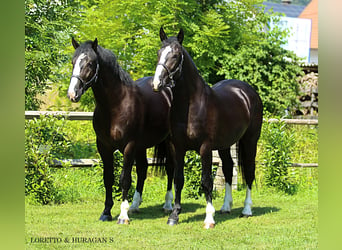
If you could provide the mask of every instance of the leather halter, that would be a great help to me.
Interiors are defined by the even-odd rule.
[[[97,81],[98,78],[99,64],[97,63],[96,71],[94,75],[90,80],[86,82],[78,75],[72,75],[71,78],[75,78],[79,80],[82,84],[83,88],[83,92],[85,92],[88,88],[92,86],[93,83]]]
[[[170,83],[168,84],[164,84],[165,87],[169,87],[171,88],[175,86],[174,80],[173,77],[179,70],[179,73],[182,69],[184,58],[183,52],[181,55],[182,55],[181,60],[177,68],[172,72],[169,70],[167,66],[163,63],[159,63],[156,65],[160,65],[164,67],[168,74],[169,80],[170,78]]]

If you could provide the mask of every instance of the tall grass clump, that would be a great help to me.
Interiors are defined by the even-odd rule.
[[[286,129],[286,124],[280,121],[273,123],[265,122],[263,125],[262,136],[261,141],[262,139],[264,146],[263,153],[261,157],[263,168],[264,178],[264,182],[266,186],[275,188],[289,194],[294,194],[298,189],[298,185],[295,181],[295,177],[289,169],[292,164],[292,149],[295,144],[295,138],[293,133]]]

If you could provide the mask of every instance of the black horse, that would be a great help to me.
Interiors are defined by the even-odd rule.
[[[145,77],[134,82],[130,77],[119,65],[114,54],[110,51],[98,45],[98,40],[88,41],[80,45],[73,38],[72,41],[75,51],[72,61],[73,65],[73,73],[71,77],[68,92],[69,99],[74,102],[79,101],[82,95],[88,88],[92,88],[96,102],[96,106],[93,118],[93,125],[96,135],[97,147],[103,161],[104,175],[103,175],[106,192],[105,208],[100,218],[103,221],[112,221],[111,210],[113,205],[112,188],[114,182],[113,169],[113,152],[118,149],[123,155],[124,161],[120,181],[122,192],[121,214],[118,219],[119,224],[129,224],[128,210],[133,212],[139,210],[148,164],[146,156],[146,149],[153,146],[163,144],[166,153],[166,167],[168,178],[168,185],[164,209],[172,211],[172,190],[173,166],[174,162],[170,161],[169,119],[170,103],[170,93],[165,92],[159,93],[154,92],[151,87],[152,77]],[[130,209],[127,198],[129,189],[131,185],[131,173],[134,160],[136,161],[136,166],[138,179],[132,205]]]
[[[201,155],[202,169],[202,186],[205,193],[207,203],[205,223],[205,228],[215,227],[214,215],[215,210],[212,204],[212,197],[213,181],[211,176],[212,150],[218,150],[223,166],[223,171],[226,183],[226,191],[223,205],[221,209],[221,213],[230,213],[232,204],[231,188],[233,171],[233,163],[230,152],[230,146],[238,141],[239,164],[248,187],[242,215],[247,216],[252,216],[251,205],[251,192],[252,184],[255,178],[255,157],[262,124],[262,102],[259,96],[249,84],[236,80],[224,80],[217,83],[212,88],[208,86],[200,75],[194,63],[188,53],[182,46],[184,34],[182,29],[176,37],[167,37],[162,27],[159,34],[163,45],[158,52],[158,62],[152,84],[155,91],[168,87],[172,87],[173,99],[170,116],[172,140],[176,151],[175,186],[175,201],[174,208],[168,220],[168,224],[177,224],[181,210],[181,193],[184,183],[184,156],[187,150],[195,150]]]

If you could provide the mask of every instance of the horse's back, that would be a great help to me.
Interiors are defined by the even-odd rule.
[[[262,106],[262,102],[257,92],[247,83],[239,80],[232,79],[230,80],[223,80],[214,85],[212,88],[215,97],[217,108],[220,113],[219,115],[220,119],[226,123],[228,127],[237,127],[242,128],[246,126],[246,131],[253,133],[259,134],[261,128],[263,107]]]
[[[244,100],[244,104],[247,106],[250,111],[255,110],[255,112],[262,113],[262,102],[260,97],[253,87],[246,82],[234,79],[230,79],[228,80],[223,80],[213,85],[212,89],[217,97],[225,102],[234,99],[234,96],[237,96]]]
[[[228,80],[224,80],[220,81],[214,85],[213,85],[212,89],[218,94],[224,94],[232,92],[237,89],[240,89],[244,91],[249,96],[253,97],[254,96],[259,96],[253,87],[252,87],[247,83],[246,82],[234,79],[230,79]]]

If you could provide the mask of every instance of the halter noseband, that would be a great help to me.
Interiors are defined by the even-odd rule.
[[[98,78],[99,64],[97,63],[96,71],[94,75],[90,80],[86,82],[78,75],[72,75],[71,78],[76,78],[82,83],[83,87],[83,92],[85,92],[88,88],[92,86],[93,83],[97,81]]]
[[[182,69],[184,59],[183,52],[182,54],[181,61],[176,69],[172,72],[171,73],[167,66],[163,63],[159,63],[156,65],[160,65],[163,66],[166,70],[168,74],[169,80],[170,78],[170,83],[168,84],[163,85],[166,87],[170,87],[171,88],[175,86],[175,85],[173,77],[179,70],[179,73]]]

